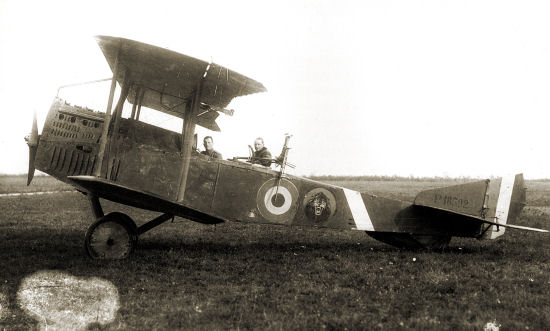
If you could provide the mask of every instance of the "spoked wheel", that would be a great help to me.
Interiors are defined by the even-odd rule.
[[[117,212],[113,212],[100,218],[88,228],[85,238],[84,246],[87,253],[91,258],[98,259],[123,259],[128,257],[133,250],[137,242],[138,237],[136,224],[129,216]]]

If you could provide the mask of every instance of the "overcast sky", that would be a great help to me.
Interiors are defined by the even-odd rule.
[[[247,155],[247,146],[258,136],[263,136],[269,149],[276,155],[281,151],[285,133],[293,134],[289,159],[297,165],[296,174],[454,176],[485,177],[523,171],[527,178],[550,177],[549,125],[550,87],[550,1],[237,1],[12,1],[0,0],[0,173],[26,173],[28,150],[23,138],[31,129],[33,110],[37,113],[40,129],[59,85],[110,77],[111,72],[93,36],[108,35],[133,39],[220,64],[263,83],[268,89],[267,93],[235,99],[229,107],[235,109],[234,117],[220,116],[221,133],[214,134],[215,147],[226,157]],[[66,88],[59,95],[72,103],[104,111],[108,96],[109,82],[83,88]],[[144,120],[179,130],[181,123],[151,113],[144,114]],[[199,129],[199,137],[212,133]]]

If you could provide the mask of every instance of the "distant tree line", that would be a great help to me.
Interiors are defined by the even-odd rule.
[[[486,178],[464,177],[449,177],[447,176],[443,177],[439,176],[431,177],[422,177],[410,176],[406,177],[393,175],[394,176],[382,176],[364,175],[360,176],[340,175],[310,175],[305,177],[313,180],[324,181],[420,181],[434,182],[441,181],[454,181],[461,182],[473,180],[485,179]],[[493,176],[488,179],[494,178]]]

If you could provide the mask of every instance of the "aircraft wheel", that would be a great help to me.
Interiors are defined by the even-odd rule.
[[[137,243],[138,236],[137,231],[137,226],[131,218],[123,213],[114,212],[106,215],[100,218],[88,228],[85,238],[84,244],[87,254],[94,259],[123,259],[128,257],[133,250]]]

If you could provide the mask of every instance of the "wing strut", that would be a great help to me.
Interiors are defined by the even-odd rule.
[[[114,162],[116,162],[116,159],[118,151],[118,144],[115,143],[118,136],[121,118],[124,102],[129,92],[130,88],[130,84],[125,81],[122,86],[120,97],[115,108],[114,115],[114,123],[110,140],[109,148],[106,154],[107,156],[108,165],[106,178],[111,178]]]
[[[108,130],[111,118],[111,112],[116,86],[116,77],[118,73],[120,48],[119,47],[116,57],[113,70],[113,76],[111,82],[110,92],[106,112],[103,129],[100,139],[100,145],[98,155],[98,159],[96,168],[93,174],[97,177],[101,177],[101,173],[103,162],[107,141]]]
[[[180,182],[177,200],[180,203],[184,201],[185,189],[186,189],[189,167],[193,145],[194,137],[196,116],[193,115],[199,112],[200,104],[200,97],[202,86],[202,78],[199,82],[195,91],[190,109],[185,109],[183,126],[182,133],[182,162],[180,174]],[[187,108],[187,104],[177,106]]]

